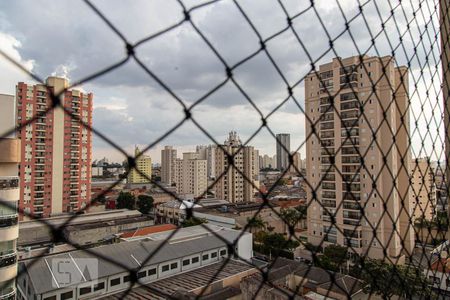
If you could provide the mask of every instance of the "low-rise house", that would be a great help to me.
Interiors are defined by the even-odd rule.
[[[271,299],[275,300],[290,299],[304,299],[305,295],[318,294],[324,296],[328,299],[365,299],[369,295],[363,294],[363,282],[351,276],[333,272],[316,267],[310,266],[302,262],[296,262],[282,258],[277,258],[275,262],[270,267],[268,274],[268,278],[264,283],[261,274],[254,274],[245,278],[241,282],[242,300],[253,299]]]

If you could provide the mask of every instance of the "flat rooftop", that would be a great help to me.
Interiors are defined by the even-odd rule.
[[[196,238],[203,236],[208,236],[212,232],[216,232],[228,230],[223,227],[205,223],[199,226],[195,226],[187,227],[180,229],[174,234],[173,232],[175,229],[158,232],[147,234],[149,235],[139,236],[126,239],[129,241],[143,239],[151,240],[156,241],[164,241],[168,240],[172,242],[176,241],[180,241],[189,239]]]
[[[48,218],[41,220],[32,220],[19,222],[19,230],[27,229],[31,229],[43,226],[58,226],[62,225],[66,222],[71,218],[73,218],[67,225],[81,224],[90,222],[103,221],[111,219],[126,218],[143,216],[139,211],[135,210],[119,209],[121,210],[116,210],[97,212],[75,215],[69,214]]]
[[[248,275],[256,271],[255,267],[244,262],[230,259],[229,261],[223,261],[183,273],[159,280],[148,284],[144,286],[132,289],[125,299],[166,299],[177,292],[191,292],[200,288],[207,286],[210,282],[212,278],[216,278],[211,283],[224,280],[224,279],[244,273],[248,273]],[[106,299],[123,299],[125,293],[123,292],[103,298]],[[231,292],[227,290],[222,292]]]

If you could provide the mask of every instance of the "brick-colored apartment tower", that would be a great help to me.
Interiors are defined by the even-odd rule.
[[[91,200],[91,160],[92,140],[91,131],[83,126],[60,108],[56,108],[20,129],[17,134],[21,141],[21,153],[22,157],[19,169],[20,183],[20,208],[34,217],[47,217],[81,209]],[[17,117],[17,122],[19,126],[39,113],[51,107],[52,101],[46,86],[41,84],[31,85],[19,81],[16,87]],[[78,90],[67,90],[60,95],[62,105],[90,126],[92,126],[92,93],[84,93]],[[56,94],[68,87],[68,82],[65,78],[49,77],[46,82],[47,86]],[[27,220],[27,215],[22,217]]]
[[[316,191],[314,198],[311,187],[307,189],[308,209],[308,241],[315,245],[325,246],[330,244],[349,245],[359,254],[381,259],[385,257],[384,248],[390,261],[401,263],[407,253],[411,253],[414,245],[414,236],[413,229],[409,221],[412,211],[409,195],[409,155],[408,76],[407,67],[396,67],[393,57],[363,57],[361,62],[359,56],[344,58],[334,58],[332,62],[320,66],[318,73],[310,73],[305,80],[305,103],[307,116],[314,125],[314,130],[320,136],[312,135],[307,141],[306,147],[307,159],[307,180]],[[306,124],[306,137],[312,132],[313,127],[307,119]],[[323,207],[335,215],[335,225],[332,219]],[[379,128],[375,136],[371,134]],[[374,239],[374,227],[376,234]]]

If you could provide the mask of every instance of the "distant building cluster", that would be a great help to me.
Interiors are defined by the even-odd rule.
[[[231,203],[252,201],[259,186],[259,156],[258,151],[251,146],[243,146],[236,132],[230,132],[228,139],[222,145],[196,146],[196,152],[187,152],[183,153],[183,158],[177,158],[177,150],[170,146],[166,146],[161,152],[161,179],[164,184],[171,186],[176,186],[177,193],[183,195],[192,195],[194,198],[207,196],[208,192],[212,193],[218,198],[228,201]],[[208,191],[208,183],[213,182],[217,175],[219,178],[216,184]],[[233,156],[233,165],[229,165],[228,154]]]

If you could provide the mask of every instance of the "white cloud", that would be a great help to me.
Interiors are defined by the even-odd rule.
[[[26,80],[30,80],[26,73],[0,55],[0,93],[15,94],[15,85],[20,81]],[[35,61],[31,59],[23,59],[20,53],[20,49],[22,46],[21,42],[17,40],[14,36],[1,32],[0,33],[0,50],[2,51],[11,58],[23,66],[28,72],[32,72],[35,65]]]

